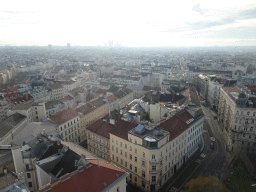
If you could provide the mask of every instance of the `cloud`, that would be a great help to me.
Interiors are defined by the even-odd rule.
[[[202,4],[198,3],[196,4],[195,4],[192,10],[200,14],[200,15],[204,15],[207,11],[208,13],[208,9],[203,9],[200,7],[201,5]]]
[[[13,14],[30,14],[39,13],[39,11],[1,11],[2,13]]]
[[[243,20],[256,18],[256,8],[253,9],[245,10],[239,12],[236,17],[237,17],[237,19]]]
[[[186,25],[193,30],[196,30],[205,29],[217,26],[222,26],[224,25],[236,23],[239,20],[245,20],[252,19],[256,18],[256,8],[252,9],[244,10],[236,12],[225,18],[217,20],[211,21],[213,20],[203,20],[195,22],[185,22]]]

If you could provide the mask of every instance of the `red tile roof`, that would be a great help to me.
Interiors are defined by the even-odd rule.
[[[120,121],[115,123],[115,125],[113,125],[113,127],[110,132],[112,134],[123,139],[128,140],[128,132],[137,126],[137,124],[134,124],[126,121],[120,120]]]
[[[177,113],[176,113],[175,117],[176,115],[180,120],[189,125],[190,124],[195,121],[194,120],[194,119],[193,116],[186,110],[184,109],[182,110]],[[189,120],[192,120],[193,118],[193,121],[192,121],[188,123],[186,122]]]
[[[62,100],[73,100],[73,99],[70,95],[66,95]]]
[[[159,125],[157,127],[164,130],[169,132],[170,134],[170,140],[172,140],[174,139],[181,134],[186,130],[189,128],[189,124],[186,123],[186,121],[192,118],[193,118],[191,114],[189,114],[186,110],[182,110],[175,115],[169,119],[163,122]]]
[[[109,123],[109,122],[103,120],[104,118],[104,117],[100,119],[89,125],[88,125],[87,129],[99,135],[108,139],[110,139],[110,133],[126,140],[128,140],[128,133],[129,131],[137,126],[137,124],[134,124],[126,121],[120,120],[116,122],[115,123],[114,125]]]
[[[196,88],[190,88],[190,94],[191,102],[197,105],[197,106],[201,106],[200,100],[195,90],[194,89]]]
[[[116,99],[117,101],[117,97],[115,95],[111,95],[105,98],[111,103],[115,101]]]
[[[110,185],[111,184],[116,180],[125,174],[125,172],[117,167],[109,163],[108,163],[104,160],[94,160],[96,159],[91,160],[87,159],[87,161],[91,162],[91,166],[83,169],[85,170],[81,172],[77,172],[73,174],[67,179],[53,184],[48,192],[57,192],[64,191],[73,192],[71,191],[78,192],[99,192]],[[107,184],[105,185],[105,187],[103,183]],[[45,190],[40,190],[43,191]]]
[[[250,90],[254,92],[256,92],[256,86],[254,85],[245,85],[245,87],[246,87]]]
[[[223,90],[228,94],[232,92],[236,92],[241,93],[243,92],[236,86],[232,87],[222,87]]]
[[[84,89],[80,87],[78,87],[68,92],[70,93],[70,94],[76,97],[76,95],[77,97],[79,93],[85,93]]]
[[[103,89],[99,88],[96,93],[97,94],[102,94],[106,95],[107,89]]]
[[[87,114],[100,107],[105,104],[104,99],[103,101],[103,97],[99,97],[101,98],[98,98],[90,102],[89,102],[82,106],[76,109],[77,112],[83,113],[83,115]]]
[[[77,112],[71,108],[69,108],[65,110],[49,118],[58,125],[63,123],[77,116],[79,116],[78,112]]]

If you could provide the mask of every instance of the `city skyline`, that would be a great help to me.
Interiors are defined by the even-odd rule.
[[[113,1],[97,1],[89,2],[75,1],[71,4],[66,2],[59,2],[51,3],[47,1],[43,4],[39,5],[33,1],[11,1],[6,3],[0,9],[0,21],[2,28],[0,35],[0,46],[9,45],[19,46],[22,45],[28,45],[47,46],[48,44],[65,46],[68,43],[79,46],[95,46],[99,45],[103,46],[111,40],[127,47],[150,47],[173,46],[253,46],[256,42],[256,4],[254,1],[239,2],[229,2],[217,1],[213,2],[197,1],[185,1],[173,3],[167,1],[163,1],[156,3],[152,1],[142,1],[138,2],[132,1],[127,2]]]

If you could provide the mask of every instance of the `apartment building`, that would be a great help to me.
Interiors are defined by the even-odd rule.
[[[202,127],[203,118],[195,118],[185,110],[178,113],[174,116],[158,125],[157,127],[144,125],[140,124],[136,127],[127,132],[122,130],[122,128],[115,128],[110,131],[110,153],[112,162],[129,173],[128,181],[141,188],[146,191],[156,191],[173,176],[174,176],[177,171],[199,148],[202,138]]]
[[[96,99],[86,103],[86,104],[79,107],[75,110],[80,114],[81,124],[81,137],[80,135],[81,142],[87,139],[86,130],[86,128],[87,124],[91,123],[91,122],[100,117],[107,114],[109,111],[110,107],[108,102],[104,101],[104,98],[102,97]]]
[[[225,136],[225,139],[228,149],[233,151],[246,150],[255,150],[256,146],[256,139],[255,135],[256,131],[256,110],[255,95],[248,93],[236,86],[231,87],[225,87],[221,88],[219,107],[218,114],[218,121],[220,125]]]
[[[96,154],[100,157],[105,159],[105,160],[109,161],[111,160],[110,155],[110,133],[112,129],[116,129],[120,131],[126,132],[126,133],[137,125],[123,120],[108,119],[106,116],[96,121],[88,126],[86,131],[87,133],[87,140],[88,150]]]
[[[52,95],[51,98],[57,100],[61,99],[63,97],[64,91],[64,87],[62,85],[56,84],[49,84],[49,86],[52,92],[51,95]]]
[[[61,137],[64,141],[70,141],[76,143],[80,143],[80,118],[78,112],[77,112],[71,108],[65,109],[67,110],[62,111],[51,117],[49,118],[57,125],[57,129]]]
[[[32,103],[25,103],[14,106],[11,110],[7,112],[7,116],[8,116],[15,113],[19,113],[27,117],[28,122],[37,121],[41,121],[45,119],[46,117],[46,112],[45,103],[34,103],[30,102]]]

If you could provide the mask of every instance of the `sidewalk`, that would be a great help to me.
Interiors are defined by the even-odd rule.
[[[182,167],[178,169],[176,173],[157,191],[160,192],[165,192],[169,187],[170,186],[173,185],[174,183],[187,168],[188,167],[189,167],[192,162],[201,154],[201,149],[197,149],[199,150],[192,156],[188,159],[186,163],[181,166]],[[168,181],[172,181],[170,185],[170,182]],[[203,147],[202,148],[205,146],[203,145],[202,145]]]

